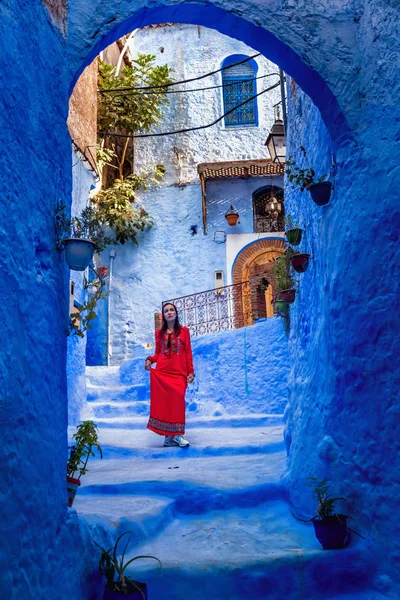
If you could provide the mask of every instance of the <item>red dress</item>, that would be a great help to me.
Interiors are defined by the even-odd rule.
[[[187,376],[194,373],[190,335],[189,329],[183,326],[177,336],[175,333],[169,334],[160,330],[156,331],[156,353],[148,358],[152,363],[157,363],[156,369],[150,369],[150,418],[146,427],[159,434],[168,436],[183,435],[185,431],[185,394],[187,386]]]

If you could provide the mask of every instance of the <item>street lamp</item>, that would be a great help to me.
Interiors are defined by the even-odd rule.
[[[265,144],[268,148],[269,153],[272,160],[274,162],[284,163],[286,156],[286,142],[284,124],[283,120],[280,118],[279,107],[277,107],[277,114],[274,123],[266,141]]]

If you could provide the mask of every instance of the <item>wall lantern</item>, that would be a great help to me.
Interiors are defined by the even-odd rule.
[[[277,107],[277,114],[274,123],[266,141],[265,144],[267,147],[271,158],[273,162],[284,163],[286,158],[286,139],[285,134],[284,123],[282,119],[280,118],[279,107]]]
[[[231,226],[235,226],[238,222],[239,224],[239,213],[235,210],[233,206],[231,205],[229,210],[225,213],[225,217],[230,227]]]
[[[268,198],[268,199],[266,203],[265,210],[265,212],[272,212],[276,217],[280,213],[282,209],[282,205],[280,201],[273,195]]]

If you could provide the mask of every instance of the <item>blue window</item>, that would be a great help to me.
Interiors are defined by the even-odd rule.
[[[256,95],[256,83],[255,79],[257,71],[257,65],[253,59],[241,64],[227,68],[222,71],[224,113],[234,108],[252,97]],[[255,98],[242,106],[225,117],[225,127],[250,126],[258,125],[257,105],[257,100]],[[222,68],[241,61],[247,58],[245,55],[233,55],[223,60]]]

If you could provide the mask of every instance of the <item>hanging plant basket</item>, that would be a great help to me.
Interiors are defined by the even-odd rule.
[[[300,244],[301,243],[303,230],[299,228],[292,228],[294,229],[286,230],[285,233],[288,243],[292,246],[296,246]]]
[[[69,238],[64,241],[65,258],[68,265],[71,270],[84,271],[91,262],[96,246],[91,240],[83,238]]]
[[[292,266],[295,271],[301,273],[305,272],[308,268],[310,255],[305,253],[297,253],[299,254],[295,254],[290,257],[290,261]]]
[[[239,221],[239,213],[234,209],[232,205],[231,205],[229,210],[225,213],[225,217],[227,221],[229,226],[235,226]]]
[[[76,494],[76,493],[78,489],[81,484],[80,480],[67,476],[67,483],[68,503],[68,507],[72,507]]]
[[[280,291],[277,295],[277,300],[283,300],[286,304],[290,304],[294,303],[295,299],[296,291],[295,287],[290,289],[288,289]]]
[[[334,514],[334,515],[325,517],[324,519],[312,519],[316,537],[324,549],[336,549],[343,548],[347,540],[347,515]]]
[[[323,206],[328,204],[331,196],[332,186],[332,182],[320,182],[318,183],[311,184],[305,187],[310,193],[312,200],[319,206]]]
[[[104,593],[103,600],[143,600],[143,595],[132,586],[128,594],[123,594],[119,592],[110,589],[106,587]],[[147,588],[147,584],[135,581],[136,584],[142,591],[146,600],[148,599]],[[129,583],[128,585],[128,591],[129,589]]]
[[[278,316],[286,316],[289,308],[288,304],[283,300],[277,298],[272,302],[274,313]]]

